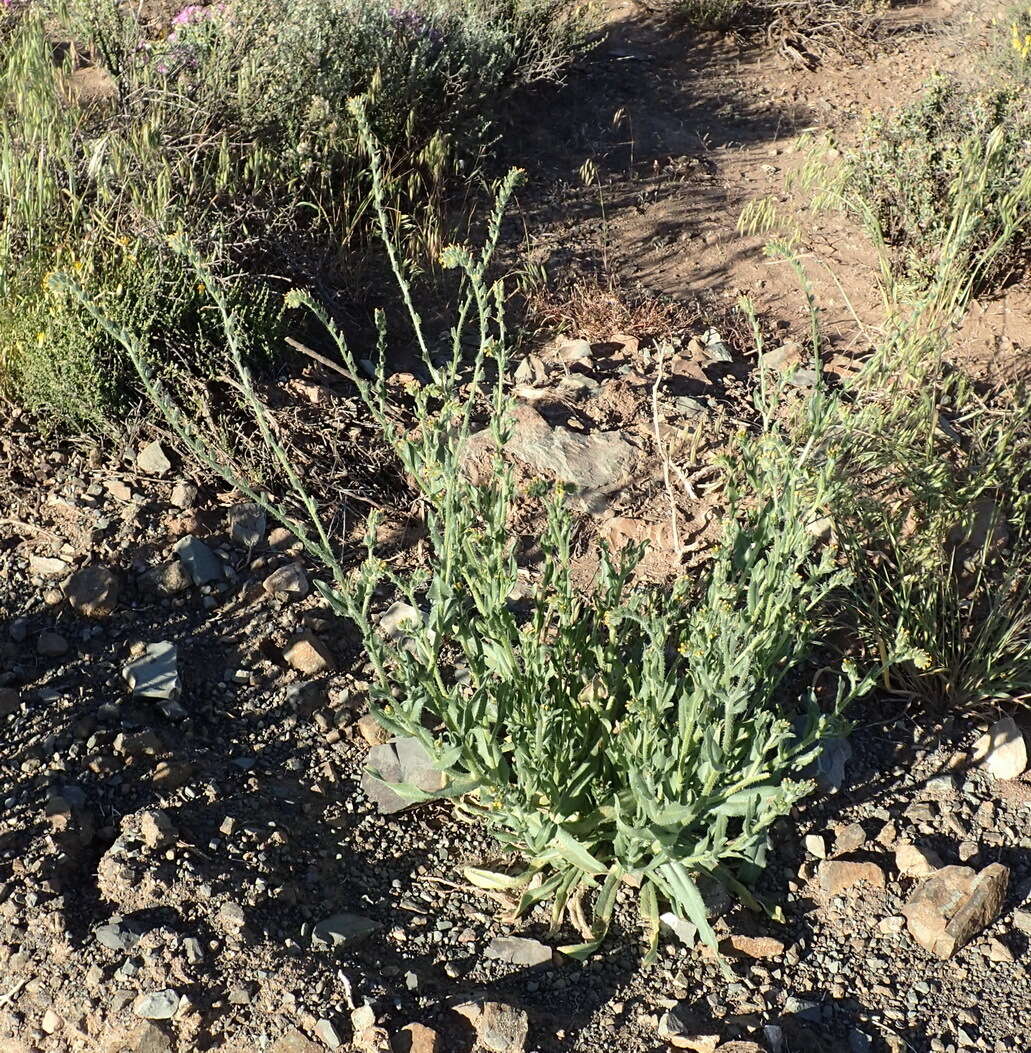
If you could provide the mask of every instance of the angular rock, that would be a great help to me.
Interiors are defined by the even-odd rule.
[[[225,573],[222,561],[209,546],[192,535],[187,535],[179,540],[173,547],[188,575],[195,586],[200,586],[224,580]]]
[[[128,1043],[124,1048],[132,1053],[171,1053],[171,1041],[157,1023],[148,1022],[143,1024],[129,1036]]]
[[[364,740],[371,746],[382,746],[389,742],[391,738],[390,732],[386,730],[372,714],[365,714],[356,722],[359,732]]]
[[[123,676],[135,696],[166,700],[177,698],[180,690],[177,662],[177,647],[167,640],[146,645],[144,655],[127,663],[123,668]]]
[[[184,592],[192,586],[192,580],[181,562],[176,560],[149,569],[141,574],[139,578],[139,584],[145,590],[163,596],[172,596]]]
[[[428,793],[437,793],[446,787],[446,776],[434,766],[431,758],[416,737],[403,737],[381,746],[375,746],[369,752],[367,760],[367,771],[361,782],[362,789],[382,814],[394,814],[418,803],[399,795],[389,784],[408,784]]]
[[[823,835],[810,834],[805,836],[804,841],[806,850],[812,855],[820,859],[825,859],[827,854],[826,843]]]
[[[139,825],[141,838],[147,847],[154,850],[164,847],[177,839],[178,831],[166,813],[158,808],[141,812]]]
[[[284,658],[291,667],[306,675],[316,675],[335,670],[336,664],[334,657],[325,644],[308,629],[293,638],[284,653]]]
[[[199,492],[197,486],[187,480],[179,480],[174,485],[170,497],[170,503],[174,506],[183,510],[192,509],[196,504]]]
[[[62,577],[67,572],[69,564],[64,560],[54,557],[44,557],[32,555],[28,559],[30,575],[47,578],[55,578]]]
[[[819,880],[822,890],[832,895],[846,891],[861,883],[865,883],[875,888],[885,888],[885,878],[882,870],[876,864],[868,862],[855,862],[839,860],[823,861],[819,868]]]
[[[255,548],[261,541],[265,534],[267,523],[265,511],[258,505],[250,502],[236,505],[229,509],[228,515],[231,538],[240,546],[249,549]]]
[[[409,604],[398,601],[390,605],[382,615],[378,623],[378,631],[389,641],[394,642],[411,636],[413,629],[422,626],[425,622],[425,616],[423,612]]]
[[[518,937],[495,937],[484,950],[484,957],[503,961],[516,965],[530,967],[551,963],[553,955],[552,948],[537,940]]]
[[[64,656],[69,651],[69,645],[66,638],[55,632],[46,631],[39,634],[36,646],[37,653],[43,657],[55,658]]]
[[[342,1039],[336,1028],[330,1020],[326,1018],[321,1018],[315,1025],[314,1032],[327,1048],[334,1050],[340,1048],[342,1044]]]
[[[276,570],[263,581],[263,590],[270,595],[278,595],[293,600],[305,599],[310,590],[310,583],[301,563],[291,563]]]
[[[140,940],[142,932],[134,925],[115,914],[107,924],[99,926],[94,930],[94,935],[98,943],[105,948],[121,953],[131,950]]]
[[[171,1019],[178,1009],[180,998],[175,989],[168,988],[160,990],[142,993],[135,1000],[133,1004],[133,1012],[138,1016],[144,1019],[152,1020]]]
[[[833,851],[836,856],[841,856],[856,852],[865,844],[867,837],[864,829],[860,823],[852,823],[836,830],[836,834]]]
[[[998,916],[1005,897],[1010,875],[1009,868],[1000,863],[993,863],[978,873],[966,866],[948,866],[941,868],[917,886],[902,909],[910,934],[921,947],[940,958],[947,959],[973,939]]]
[[[581,502],[594,513],[604,509],[606,495],[623,479],[629,475],[638,452],[619,432],[581,434],[560,426],[550,426],[538,412],[529,406],[519,406],[512,412],[513,430],[505,449],[517,458],[538,471],[551,475],[575,488]]]
[[[338,952],[361,942],[381,927],[377,922],[359,915],[343,912],[325,919],[314,926],[311,937],[312,948],[316,950]]]
[[[65,589],[66,598],[72,608],[85,617],[100,619],[109,616],[116,610],[120,589],[120,579],[115,573],[106,567],[96,565],[82,569],[72,576]]]
[[[900,874],[909,877],[923,878],[928,876],[943,866],[942,862],[939,856],[932,850],[909,843],[902,843],[895,849],[895,862]]]
[[[480,1046],[489,1053],[523,1053],[529,1032],[529,1023],[527,1015],[524,1011],[503,1003],[487,1001],[475,1003],[466,1003],[455,1007],[455,1011],[470,1021],[474,1028]]]
[[[394,1053],[441,1053],[442,1049],[440,1037],[436,1031],[420,1023],[413,1023],[404,1027],[393,1037],[392,1046]]]
[[[1011,717],[1005,717],[996,722],[974,745],[972,757],[973,762],[988,770],[996,778],[1005,780],[1018,778],[1027,769],[1028,761],[1027,744],[1019,727]]]
[[[136,466],[143,472],[150,475],[163,476],[171,469],[171,463],[160,442],[156,440],[141,448],[136,459]]]
[[[660,915],[660,927],[674,936],[687,946],[693,947],[696,942],[698,931],[697,926],[671,912]]]

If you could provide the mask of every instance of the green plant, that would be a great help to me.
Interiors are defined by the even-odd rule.
[[[149,394],[193,453],[294,530],[330,576],[318,586],[326,601],[357,624],[376,671],[373,710],[388,730],[419,739],[446,780],[440,795],[482,822],[523,861],[517,874],[470,870],[469,879],[488,888],[517,890],[521,912],[549,900],[556,926],[568,914],[582,929],[583,941],[563,948],[570,956],[588,955],[604,937],[620,888],[636,889],[652,952],[657,945],[660,902],[694,922],[709,945],[716,945],[695,880],[713,876],[753,903],[745,884],[764,862],[769,825],[811,791],[804,772],[827,737],[840,732],[842,707],[871,684],[845,666],[818,692],[809,677],[831,594],[847,583],[832,546],[821,542],[812,526],[835,501],[836,465],[815,439],[798,451],[771,422],[756,442],[743,435],[732,467],[727,535],[703,581],[682,581],[671,596],[634,582],[639,547],[617,559],[604,551],[598,582],[586,593],[575,590],[570,565],[572,520],[562,487],[537,486],[524,499],[538,502],[544,516],[540,565],[521,604],[512,601],[519,574],[510,527],[518,492],[502,452],[510,427],[503,287],[487,274],[514,175],[502,184],[482,251],[451,246],[444,259],[466,279],[448,347],[431,347],[414,306],[408,268],[391,231],[380,158],[361,102],[351,108],[371,156],[374,205],[428,380],[414,389],[414,418],[402,421],[388,394],[382,360],[388,339],[380,317],[380,369],[367,381],[332,322],[308,294],[291,294],[291,305],[308,307],[331,333],[362,397],[425,504],[431,568],[400,575],[375,554],[375,519],[370,523],[367,558],[355,572],[344,569],[296,466],[279,441],[242,360],[246,331],[215,285],[212,292],[239,375],[241,395],[290,486],[292,504],[280,505],[238,472],[168,394],[140,339],[115,322],[67,275],[52,279],[54,289],[78,302],[125,348]],[[473,443],[493,450],[491,472],[474,482],[464,467]],[[387,598],[406,604],[383,625],[378,614]],[[809,404],[813,421],[825,412],[824,395]],[[476,351],[470,363],[462,352],[471,337]]]
[[[974,292],[998,286],[1017,273],[1027,260],[1028,191],[1031,168],[1031,115],[1025,94],[1011,89],[975,90],[963,87],[957,79],[939,74],[932,80],[919,100],[894,116],[873,118],[861,143],[849,156],[844,171],[844,191],[854,200],[867,223],[893,250],[899,278],[915,289],[925,289],[938,280],[944,264],[979,271]],[[993,253],[990,268],[979,263],[1006,232],[1006,251]]]
[[[118,346],[80,317],[60,326],[46,324],[36,294],[46,275],[74,263],[89,271],[92,292],[121,307],[114,314],[127,320],[161,314],[164,331],[184,330],[179,346],[203,344],[202,361],[215,347],[189,331],[205,313],[194,292],[197,276],[167,262],[166,238],[184,234],[221,273],[237,273],[247,297],[281,293],[287,278],[321,283],[339,278],[368,226],[369,198],[364,162],[346,100],[356,92],[367,95],[369,119],[384,145],[385,172],[393,197],[390,221],[410,252],[439,240],[445,188],[454,173],[468,177],[493,115],[514,87],[557,73],[582,41],[583,22],[572,0],[423,0],[399,6],[387,0],[267,3],[250,0],[184,8],[168,27],[146,25],[136,9],[114,0],[42,0],[0,21],[0,185],[5,199],[0,218],[0,383],[32,407],[45,407],[78,421],[109,412],[128,372]],[[53,37],[72,41],[63,59],[54,60]],[[89,91],[81,76],[84,63],[95,76]]]

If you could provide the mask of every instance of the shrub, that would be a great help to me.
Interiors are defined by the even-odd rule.
[[[814,442],[799,452],[770,424],[759,442],[742,441],[735,463],[727,535],[703,581],[681,582],[670,596],[633,580],[640,548],[603,556],[599,579],[586,593],[575,590],[570,563],[572,519],[561,487],[535,487],[545,521],[540,540],[542,559],[521,602],[513,600],[519,576],[510,526],[517,497],[513,475],[501,454],[509,429],[503,289],[486,274],[513,177],[502,186],[484,250],[449,248],[444,259],[467,279],[448,353],[428,345],[414,307],[406,267],[391,233],[379,160],[373,150],[374,204],[429,380],[414,391],[414,424],[400,424],[381,370],[365,381],[345,343],[310,295],[293,294],[290,302],[312,310],[334,337],[366,404],[427,506],[431,567],[408,574],[394,572],[375,552],[376,521],[370,522],[367,560],[354,572],[345,571],[294,464],[279,442],[238,353],[244,329],[216,290],[214,294],[240,374],[243,395],[294,493],[291,506],[279,506],[235,471],[160,385],[140,340],[115,323],[68,277],[54,281],[123,344],[155,401],[193,452],[292,528],[330,575],[319,589],[330,604],[357,624],[376,671],[371,705],[386,728],[419,739],[447,780],[441,795],[484,823],[524,861],[518,874],[471,870],[470,881],[519,892],[521,911],[550,900],[556,926],[567,913],[580,926],[584,941],[563,948],[570,956],[588,955],[604,937],[619,888],[636,888],[652,949],[657,943],[660,902],[696,924],[707,943],[716,944],[695,879],[711,875],[751,901],[744,883],[764,861],[768,828],[812,788],[804,773],[827,737],[840,731],[843,704],[869,685],[846,670],[828,679],[829,696],[818,694],[807,675],[824,624],[826,600],[845,580],[832,547],[819,542],[811,526],[834,501],[836,464]],[[482,482],[474,482],[464,469],[470,443],[488,440],[494,463]],[[400,626],[380,625],[380,609],[392,599],[409,605],[390,615]],[[477,351],[469,363],[462,356],[471,336]],[[362,136],[372,137],[356,106]],[[596,890],[592,913],[583,902]],[[387,343],[382,317],[380,355]]]
[[[124,301],[125,317],[167,312],[171,323],[193,324],[195,275],[182,273],[177,283],[164,271],[166,237],[184,232],[223,273],[251,274],[274,290],[287,276],[322,282],[339,274],[345,255],[367,225],[368,187],[347,98],[365,93],[370,118],[386,146],[397,228],[407,236],[432,238],[446,179],[473,160],[503,95],[520,83],[556,74],[580,41],[581,22],[570,0],[428,0],[401,6],[385,0],[287,0],[279,5],[247,0],[184,8],[169,27],[150,27],[119,0],[54,0],[0,20],[0,175],[6,204],[0,219],[0,292],[9,326],[0,332],[1,383],[13,384],[29,403],[80,413],[64,389],[81,390],[93,416],[116,393],[119,351],[107,338],[76,323],[59,330],[33,321],[33,296],[46,274],[74,261],[88,266],[101,298]],[[83,83],[82,55],[98,63],[92,85]],[[55,65],[54,38],[73,43]],[[38,331],[54,334],[44,345],[34,342]]]
[[[924,288],[936,280],[947,256],[961,254],[963,267],[973,268],[981,255],[989,252],[1009,223],[1020,223],[1020,236],[1009,238],[1005,252],[993,254],[992,266],[979,273],[978,289],[998,287],[1028,262],[1027,213],[1014,217],[1008,207],[1031,170],[1031,117],[1026,94],[1011,89],[975,90],[964,87],[954,77],[935,76],[919,100],[893,116],[873,118],[847,164],[846,189],[860,201],[868,219],[893,250],[900,277],[914,288]],[[976,212],[960,207],[976,191]],[[963,224],[961,242],[956,244],[956,223]]]

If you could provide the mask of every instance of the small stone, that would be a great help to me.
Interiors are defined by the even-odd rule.
[[[922,948],[945,960],[972,940],[998,916],[1007,890],[1010,872],[1004,864],[993,863],[978,873],[965,866],[945,866],[918,884],[903,908],[910,934]]]
[[[129,951],[138,943],[141,937],[141,932],[135,929],[118,916],[112,918],[108,924],[99,926],[94,930],[94,935],[98,943],[105,948],[122,953]]]
[[[327,1048],[335,1050],[341,1047],[342,1043],[342,1039],[331,1021],[325,1018],[323,1018],[317,1021],[314,1030],[315,1035],[320,1039]]]
[[[200,940],[195,937],[188,937],[183,940],[183,948],[187,961],[191,964],[198,964],[204,960],[205,956],[203,945]]]
[[[173,596],[183,592],[190,588],[192,583],[190,576],[181,562],[175,560],[149,569],[140,575],[139,582],[144,590],[164,596]]]
[[[284,527],[276,527],[269,533],[268,540],[268,544],[271,549],[275,551],[281,551],[290,549],[296,544],[298,540],[292,532]]]
[[[395,1053],[440,1053],[441,1048],[439,1034],[431,1028],[419,1023],[412,1023],[401,1029],[394,1037],[392,1041],[392,1047]]]
[[[878,928],[881,933],[885,935],[898,935],[906,925],[905,918],[899,915],[895,915],[882,919],[878,924]]]
[[[421,611],[407,603],[395,602],[384,612],[379,621],[378,626],[379,632],[389,641],[394,642],[411,636],[413,629],[420,627],[424,624],[425,617]]]
[[[896,866],[900,873],[907,877],[921,878],[926,877],[942,867],[942,861],[933,850],[908,843],[902,843],[896,848],[895,855]]]
[[[993,938],[988,941],[988,945],[986,949],[986,955],[992,962],[1001,963],[1013,963],[1015,959],[1010,949],[998,939]]]
[[[308,577],[300,563],[291,563],[276,570],[263,581],[263,590],[270,595],[280,595],[288,599],[303,599],[308,595],[310,588]]]
[[[504,1003],[487,1001],[478,1003],[466,1003],[455,1007],[455,1011],[470,1021],[475,1029],[478,1042],[489,1053],[523,1053],[529,1030],[529,1021],[525,1012]]]
[[[71,607],[77,612],[85,617],[100,619],[110,616],[116,610],[120,589],[120,581],[117,575],[106,567],[95,565],[81,570],[72,576],[66,587],[65,594]]]
[[[141,1018],[150,1020],[171,1019],[175,1014],[178,1008],[180,999],[176,991],[170,988],[156,991],[143,993],[136,998],[133,1004],[133,1012]]]
[[[696,942],[698,931],[697,926],[671,912],[660,915],[660,925],[662,929],[671,933],[682,943],[689,947],[693,947]]]
[[[42,1020],[41,1025],[42,1030],[47,1034],[53,1034],[60,1030],[64,1022],[61,1016],[52,1008],[48,1008],[45,1013]]]
[[[325,643],[309,630],[305,630],[291,641],[284,653],[284,658],[291,667],[305,675],[317,675],[336,669],[336,662]]]
[[[222,560],[203,542],[192,535],[188,535],[180,539],[173,548],[195,587],[224,580],[225,572]]]
[[[143,656],[128,663],[123,667],[123,676],[135,696],[164,700],[177,698],[180,690],[177,661],[177,647],[167,640],[146,645]]]
[[[755,959],[763,959],[780,957],[784,953],[785,945],[781,941],[771,937],[755,937],[733,934],[721,942],[720,949],[727,953],[733,953]]]
[[[518,937],[495,937],[484,950],[485,957],[503,961],[513,964],[528,967],[551,963],[553,955],[552,948],[537,940]]]
[[[1012,717],[1005,717],[996,722],[987,733],[979,738],[973,748],[972,761],[987,770],[996,778],[1005,780],[1018,778],[1027,768],[1028,760],[1027,745],[1020,729]]]
[[[971,841],[962,841],[958,847],[957,853],[961,863],[965,863],[977,856],[979,852],[979,845]]]
[[[162,848],[175,841],[178,836],[178,831],[165,812],[158,809],[143,811],[140,816],[140,834],[145,845],[152,850]]]
[[[36,649],[38,654],[43,657],[62,657],[69,651],[69,644],[65,637],[55,632],[45,631],[38,636]]]
[[[267,523],[265,511],[256,503],[241,503],[230,508],[228,516],[230,529],[230,537],[240,546],[249,549],[255,548],[261,541],[265,534]]]
[[[195,507],[199,492],[197,486],[187,480],[179,480],[174,485],[170,497],[170,502],[173,506],[183,510],[189,510]]]
[[[311,936],[312,949],[336,952],[360,943],[380,927],[379,923],[359,915],[344,912],[332,916],[314,925]]]
[[[810,834],[805,836],[804,841],[805,847],[808,852],[815,857],[821,859],[825,859],[827,853],[825,839],[820,835]]]
[[[364,740],[372,747],[384,745],[390,741],[391,735],[379,722],[373,714],[365,714],[356,722],[359,732]]]
[[[885,888],[885,879],[882,869],[873,863],[835,860],[821,862],[819,869],[819,879],[821,888],[826,892],[833,895],[846,891],[861,883],[866,883],[875,888]]]
[[[837,830],[834,845],[834,855],[841,856],[856,852],[865,844],[867,839],[865,831],[860,823],[852,823]]]
[[[30,574],[35,577],[52,578],[63,577],[68,569],[68,564],[64,559],[31,555],[28,561]]]
[[[139,470],[149,475],[164,476],[171,468],[171,463],[160,442],[156,440],[141,448],[136,459],[136,465]]]

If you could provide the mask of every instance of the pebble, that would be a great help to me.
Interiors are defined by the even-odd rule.
[[[162,477],[171,469],[171,463],[160,441],[156,440],[141,448],[136,458],[136,465],[139,470],[147,474]]]
[[[336,666],[335,660],[325,643],[310,631],[306,630],[293,638],[284,652],[284,658],[291,667],[305,675],[311,676],[335,670]]]
[[[133,1012],[141,1018],[150,1020],[171,1019],[175,1014],[179,1006],[179,996],[174,989],[168,988],[157,991],[142,993],[135,1000],[133,1004]]]
[[[496,937],[490,941],[483,952],[485,957],[527,967],[531,967],[551,963],[553,955],[551,947],[537,940],[519,937]]]
[[[190,510],[195,506],[198,498],[198,488],[191,482],[184,480],[179,480],[173,486],[170,497],[170,502],[173,506],[183,510]]]
[[[971,760],[988,771],[996,778],[1006,780],[1018,778],[1026,770],[1028,763],[1027,744],[1020,729],[1012,717],[1004,717],[998,721],[983,735],[975,743],[972,751]]]
[[[819,868],[819,880],[822,890],[832,895],[846,891],[861,883],[866,883],[875,888],[884,888],[885,884],[884,874],[880,867],[870,862],[855,862],[834,860],[822,862]]]
[[[280,595],[288,599],[304,599],[311,589],[308,578],[301,563],[291,563],[276,570],[263,581],[263,590],[269,595]]]
[[[70,606],[78,613],[85,617],[99,619],[111,616],[117,607],[121,584],[118,575],[108,568],[94,564],[73,574],[66,587],[65,594]]]

